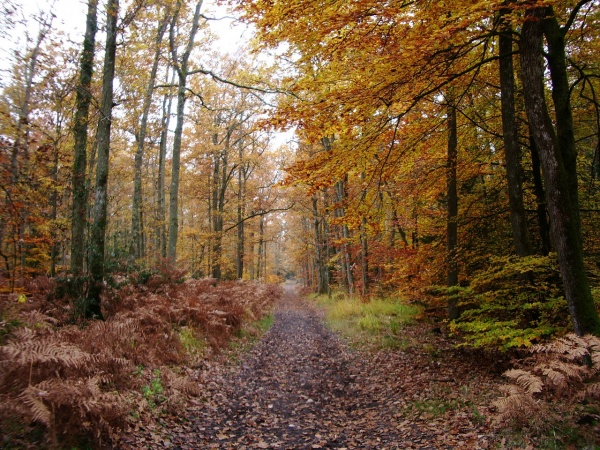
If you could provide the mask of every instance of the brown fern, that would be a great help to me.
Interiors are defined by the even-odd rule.
[[[552,342],[532,347],[533,360],[528,369],[511,369],[503,374],[515,383],[501,388],[505,395],[494,402],[498,412],[495,420],[496,424],[517,423],[521,426],[529,424],[539,416],[539,411],[543,411],[547,420],[551,404],[555,406],[559,404],[565,405],[570,403],[570,399],[579,400],[600,398],[600,385],[596,378],[600,371],[600,339],[590,335],[581,337],[574,334],[569,334]],[[584,363],[592,360],[592,368]]]

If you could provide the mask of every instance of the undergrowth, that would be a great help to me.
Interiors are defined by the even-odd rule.
[[[449,295],[455,297],[461,313],[460,318],[450,323],[450,331],[463,339],[466,346],[489,348],[493,347],[505,350],[527,347],[563,335],[571,329],[567,304],[563,296],[563,290],[555,254],[545,256],[535,255],[520,258],[515,256],[489,258],[485,261],[466,286],[430,289],[429,293],[438,300],[447,304]]]
[[[330,297],[324,295],[316,297],[317,303],[325,309],[326,320],[330,328],[348,338],[352,343],[359,344],[363,343],[373,345],[382,348],[403,348],[406,344],[401,335],[402,328],[411,323],[419,312],[419,308],[405,303],[397,299],[382,298],[365,300],[358,298],[351,298],[341,293],[337,293]]]
[[[39,279],[30,285],[27,302],[3,302],[0,306],[2,329],[0,336],[0,448],[65,448],[84,445],[95,447],[109,446],[117,431],[124,429],[129,421],[164,410],[177,410],[188,397],[202,395],[192,368],[211,355],[218,352],[250,325],[255,328],[271,310],[281,288],[254,283],[230,282],[216,283],[211,279],[182,281],[180,272],[163,267],[162,272],[122,278],[106,289],[103,299],[105,321],[84,322],[76,319],[77,297],[69,296],[61,285],[47,279]],[[67,287],[77,285],[73,292],[80,293],[79,282],[64,281]]]
[[[574,334],[570,334],[546,344],[535,345],[531,349],[531,357],[527,359],[518,367],[505,372],[504,376],[509,380],[509,384],[502,386],[501,391],[504,395],[496,400],[493,405],[497,411],[495,422],[497,426],[509,430],[512,435],[531,437],[537,440],[541,448],[598,448],[600,444],[600,338],[590,335],[579,337]]]

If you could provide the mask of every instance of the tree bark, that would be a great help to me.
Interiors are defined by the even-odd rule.
[[[569,196],[571,200],[571,205],[578,205],[573,210],[573,219],[577,228],[581,227],[580,220],[578,194],[577,152],[572,112],[570,104],[570,88],[567,71],[565,45],[565,34],[567,30],[560,28],[552,7],[546,9],[546,16],[542,23],[544,33],[548,47],[547,60],[551,78],[552,93],[556,122],[556,133],[558,148],[561,154],[566,176]]]
[[[534,190],[537,206],[536,210],[540,237],[541,245],[541,255],[548,255],[552,248],[552,245],[550,237],[550,226],[548,222],[548,217],[546,205],[545,194],[542,178],[540,162],[532,131],[530,131],[530,151],[532,163],[532,174],[534,185]]]
[[[236,259],[236,279],[243,279],[244,265],[244,251],[245,247],[244,230],[244,221],[242,220],[245,212],[245,166],[243,162],[243,147],[240,143],[239,150],[239,160],[238,181],[238,192],[237,199],[238,203],[237,208],[237,219],[238,223],[237,228]]]
[[[322,224],[324,220],[319,213],[317,194],[313,194],[312,198],[313,216],[315,251],[315,260],[317,280],[316,291],[317,294],[324,294],[328,293],[328,284],[327,269],[325,260],[322,229]]]
[[[559,267],[574,330],[579,335],[590,333],[600,335],[600,320],[597,314],[583,260],[582,243],[578,217],[578,204],[573,202],[571,191],[571,176],[566,172],[571,163],[565,164],[564,157],[570,150],[560,147],[565,145],[565,138],[558,139],[546,104],[544,86],[543,43],[544,20],[548,15],[547,8],[540,7],[528,10],[521,37],[521,70],[526,110],[532,134],[538,150],[546,188],[546,196],[551,228],[557,251]],[[556,118],[557,122],[564,118],[560,114]],[[561,124],[562,134],[567,125]],[[558,89],[559,85],[552,88]]]
[[[156,232],[157,238],[157,246],[159,253],[162,258],[166,258],[167,254],[166,210],[165,187],[165,169],[167,148],[169,127],[172,105],[173,96],[170,94],[165,94],[162,107],[161,132],[160,136],[158,166],[157,195],[157,228]],[[174,84],[175,80],[176,72],[173,70],[173,78],[170,84]]]
[[[352,270],[352,262],[349,250],[350,233],[347,225],[344,222],[341,226],[342,242],[342,247],[341,245],[343,271],[342,271],[345,276],[345,280],[347,284],[348,294],[352,296],[354,291],[354,282]],[[338,204],[337,215],[341,218],[345,216],[345,211],[343,205],[345,197],[345,184],[344,180],[340,180],[335,184],[336,196],[336,200]]]
[[[513,42],[511,25],[505,24],[499,36],[501,103],[503,134],[509,201],[513,239],[517,255],[523,257],[531,254],[531,248],[528,231],[525,209],[523,201],[522,176],[516,119],[515,114],[515,88],[513,62]]]
[[[147,88],[144,99],[139,131],[136,137],[137,143],[134,166],[134,190],[132,208],[131,242],[129,251],[130,261],[130,265],[143,256],[142,215],[142,167],[148,120],[160,58],[161,50],[161,45],[168,21],[170,15],[166,14],[162,21],[160,22],[155,41],[155,52]]]
[[[181,61],[178,60],[175,43],[175,27],[179,14],[180,9],[182,4],[182,0],[178,0],[176,11],[171,22],[170,35],[170,45],[172,56],[172,62],[178,77],[177,104],[177,121],[174,136],[172,155],[172,174],[169,198],[169,221],[167,253],[168,257],[174,262],[176,261],[178,232],[179,227],[178,220],[178,205],[180,170],[180,159],[186,95],[186,85],[189,68],[188,67],[189,58],[193,49],[195,36],[199,27],[200,10],[203,2],[201,0],[197,2],[192,22],[192,26],[186,48],[181,58]]]
[[[95,42],[95,37],[97,29],[97,0],[89,0],[83,49],[80,62],[80,71],[76,97],[76,109],[73,132],[74,136],[73,190],[72,219],[71,264],[71,271],[77,274],[83,273],[84,268],[86,219],[87,213],[86,209],[88,196],[86,182],[87,148],[87,143],[89,116],[89,109],[92,98],[90,89],[93,72],[93,66]]]
[[[447,286],[451,287],[459,285],[457,255],[458,233],[457,221],[458,217],[457,169],[457,155],[458,151],[457,130],[456,108],[452,100],[448,99],[447,111],[448,142],[446,175],[447,181],[447,199],[448,203],[447,210],[447,259],[448,263],[447,278]],[[450,292],[448,300],[448,308],[449,318],[452,320],[459,318],[456,293]]]
[[[363,216],[361,222],[360,236],[361,242],[361,279],[362,283],[361,293],[363,297],[367,295],[369,287],[368,284],[368,250],[367,229],[366,231],[367,223],[367,218]],[[361,202],[365,203],[367,191],[364,188],[361,195]],[[366,176],[363,171],[361,174],[361,180],[365,181]]]
[[[93,220],[90,247],[91,251],[89,267],[92,279],[84,312],[86,318],[102,318],[100,294],[102,290],[105,266],[105,237],[107,221],[107,190],[109,170],[109,156],[111,132],[113,99],[113,85],[115,69],[116,51],[117,22],[119,7],[118,0],[108,0],[107,11],[106,47],[103,74],[101,113],[97,131],[98,149],[95,192],[95,200],[93,208]]]

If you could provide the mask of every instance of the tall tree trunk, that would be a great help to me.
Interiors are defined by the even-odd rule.
[[[344,223],[341,225],[342,243],[341,249],[342,253],[342,263],[344,267],[343,273],[345,274],[348,292],[349,295],[353,295],[354,289],[354,283],[352,269],[352,262],[349,250],[350,234],[348,226]],[[345,217],[345,211],[343,205],[345,198],[345,180],[340,180],[335,184],[336,194],[336,198],[338,205],[338,217]]]
[[[167,253],[169,258],[174,262],[176,261],[178,232],[179,227],[178,220],[178,205],[180,170],[180,158],[186,96],[186,83],[189,70],[188,65],[189,60],[194,44],[195,36],[199,27],[200,10],[203,2],[201,0],[197,2],[187,45],[180,62],[177,56],[175,41],[175,28],[176,24],[182,4],[182,0],[178,0],[175,12],[171,23],[170,34],[170,45],[172,56],[172,62],[178,77],[177,104],[177,121],[174,136],[172,155],[172,169],[169,199],[169,230]]]
[[[513,239],[517,255],[523,257],[531,254],[531,248],[523,199],[523,195],[519,144],[515,114],[515,88],[513,62],[513,43],[512,30],[509,24],[504,24],[499,37],[501,102],[503,134],[509,201]]]
[[[118,0],[108,0],[107,12],[106,47],[103,74],[101,114],[98,125],[97,135],[98,145],[98,157],[96,173],[95,199],[93,209],[93,220],[90,247],[91,251],[89,267],[92,278],[92,282],[89,291],[84,314],[86,318],[103,318],[100,301],[100,295],[102,290],[104,274],[104,263],[105,237],[107,221],[107,186],[109,171],[109,157],[112,117],[113,95],[113,85],[115,69],[117,25],[119,6]]]
[[[255,268],[254,261],[255,259],[254,254],[255,242],[254,240],[255,236],[254,231],[250,231],[249,236],[249,249],[248,262],[249,276],[250,280],[255,280],[256,277],[255,272]]]
[[[257,261],[256,278],[259,280],[264,279],[265,274],[263,272],[263,266],[264,250],[263,246],[264,238],[264,217],[265,216],[261,215],[259,221],[259,236],[257,252]]]
[[[93,72],[93,65],[95,42],[95,37],[97,29],[97,0],[89,0],[86,24],[86,31],[83,44],[83,49],[80,62],[80,71],[76,97],[76,109],[73,134],[74,138],[73,189],[71,259],[71,270],[78,274],[83,273],[84,268],[86,219],[87,213],[86,209],[88,196],[86,182],[87,148],[88,125],[89,119],[89,108],[92,97],[90,89]]]
[[[142,167],[148,119],[150,111],[158,67],[160,59],[162,40],[168,23],[169,15],[167,13],[159,25],[155,42],[155,52],[147,88],[144,99],[139,131],[136,137],[137,143],[134,166],[134,189],[132,209],[132,213],[131,240],[129,252],[130,260],[130,266],[137,259],[143,257],[142,215]]]
[[[447,113],[448,145],[446,174],[447,182],[447,199],[448,203],[447,216],[447,258],[448,262],[447,279],[447,287],[458,286],[459,282],[458,273],[457,250],[458,238],[458,204],[457,181],[457,155],[458,151],[457,130],[456,107],[451,98],[451,93],[448,97]],[[450,320],[457,319],[459,316],[456,293],[450,292],[448,302],[448,311]]]
[[[222,214],[219,210],[220,182],[221,164],[221,156],[217,151],[214,155],[212,194],[212,230],[211,234],[212,238],[212,260],[211,264],[212,270],[212,277],[218,280],[221,280],[221,266],[220,262],[221,254],[221,246],[222,242],[221,238],[222,224]]]
[[[236,275],[237,279],[243,279],[244,263],[244,250],[245,246],[244,233],[244,223],[243,219],[245,202],[245,189],[244,166],[242,162],[243,152],[243,148],[240,144],[239,154],[240,164],[238,172],[238,193],[237,198],[238,202],[237,209],[237,232],[236,255]]]
[[[165,174],[166,157],[168,140],[168,135],[172,105],[173,96],[170,94],[164,94],[162,109],[161,130],[159,148],[158,169],[157,192],[157,247],[162,258],[166,258],[167,254],[167,238],[166,221]],[[175,82],[176,73],[174,70],[171,85]]]
[[[368,252],[367,229],[366,231],[367,223],[367,219],[363,216],[361,222],[360,238],[361,240],[361,255],[362,289],[361,296],[366,296],[368,292]],[[361,196],[361,202],[365,203],[366,199],[366,189],[363,189]],[[364,184],[366,176],[363,171],[360,176]]]
[[[542,255],[548,255],[552,248],[550,236],[550,226],[548,222],[548,217],[546,205],[545,194],[542,178],[540,162],[532,131],[530,131],[530,151],[532,163],[532,173],[534,185],[534,193],[536,198],[537,208],[536,208],[539,231],[541,243],[541,251]]]
[[[56,262],[58,255],[59,246],[58,245],[56,233],[56,222],[58,210],[58,187],[59,151],[59,137],[57,137],[53,143],[52,147],[54,152],[53,159],[52,171],[51,175],[53,184],[52,194],[50,199],[51,209],[51,213],[50,218],[52,222],[52,230],[50,262],[50,277],[55,277],[56,273]],[[60,124],[57,127],[57,136],[60,136]]]
[[[312,199],[314,236],[315,248],[315,260],[317,280],[316,291],[317,294],[324,294],[328,292],[328,285],[327,268],[325,262],[322,229],[322,225],[324,218],[320,216],[319,212],[317,195],[313,194]]]
[[[568,30],[560,27],[551,5],[546,11],[546,17],[542,23],[548,47],[547,59],[551,77],[552,95],[556,120],[556,138],[567,180],[568,192],[572,205],[577,205],[573,209],[574,226],[580,229],[580,223],[578,185],[577,152],[574,127],[570,101],[570,88],[567,71],[565,47],[565,34]]]
[[[567,145],[565,137],[558,138],[546,104],[544,86],[543,41],[544,22],[549,13],[547,8],[539,7],[528,10],[521,37],[521,70],[526,111],[532,133],[538,150],[546,188],[546,197],[552,232],[557,250],[558,261],[566,298],[575,332],[579,335],[590,333],[600,335],[600,320],[596,310],[583,260],[581,232],[579,226],[578,204],[573,202],[571,174],[566,173],[572,161],[565,162],[565,156],[570,157],[569,150],[561,147]],[[568,126],[564,124],[558,125],[564,118],[562,114],[557,114],[556,121],[561,135]],[[553,86],[554,89],[560,89],[560,85]]]

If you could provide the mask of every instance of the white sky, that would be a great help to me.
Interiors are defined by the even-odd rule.
[[[87,0],[16,0],[23,5],[26,16],[30,16],[40,11],[47,11],[52,10],[56,16],[54,26],[65,30],[74,42],[82,41],[85,28],[85,19],[87,11]],[[209,22],[212,32],[218,36],[218,41],[215,45],[215,49],[219,49],[223,53],[233,53],[249,39],[250,33],[244,25],[238,24],[232,27],[233,20],[228,19]],[[225,7],[216,6],[214,0],[204,0],[201,12],[210,17],[226,17],[227,13]],[[101,20],[104,2],[100,0],[99,19]]]

